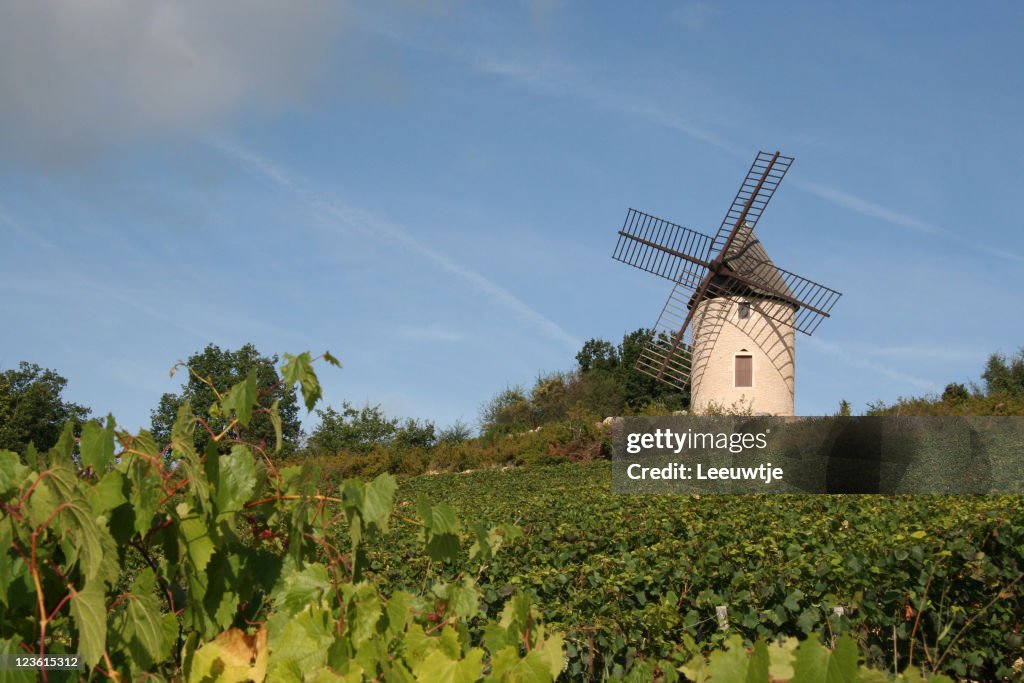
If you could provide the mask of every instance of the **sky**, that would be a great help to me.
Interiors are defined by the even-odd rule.
[[[476,424],[481,405],[508,385],[531,385],[540,373],[571,369],[582,342],[654,325],[671,283],[610,259],[618,231],[630,206],[713,235],[758,149],[797,157],[756,230],[777,265],[844,292],[830,319],[797,342],[796,413],[833,414],[842,398],[862,412],[869,402],[941,391],[947,382],[977,382],[988,354],[1024,347],[1024,216],[1019,209],[1024,177],[1024,4],[1007,2],[776,3],[398,2],[348,3],[14,0],[0,3],[0,369],[29,360],[68,378],[65,396],[132,429],[146,427],[161,394],[181,387],[170,366],[211,343],[233,349],[251,342],[264,354],[332,351],[345,367],[321,367],[325,404],[379,404],[391,415]]]

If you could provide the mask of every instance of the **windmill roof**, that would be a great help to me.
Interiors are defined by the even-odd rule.
[[[789,297],[795,296],[750,227],[745,224],[738,230],[724,260],[727,269],[761,283],[767,288]],[[746,296],[768,298],[773,298],[771,294],[733,279],[715,275],[713,283],[721,296]]]

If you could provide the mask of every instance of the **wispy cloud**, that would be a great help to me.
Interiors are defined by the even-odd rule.
[[[851,342],[844,345],[847,349],[863,355],[884,358],[931,360],[950,362],[962,362],[983,361],[989,353],[981,349],[952,348],[930,345],[901,345],[885,346]]]
[[[977,252],[1024,264],[1024,257],[1009,251],[993,249],[973,240],[968,239],[960,233],[901,212],[877,204],[847,192],[831,187],[797,178],[792,178],[789,183],[795,187],[839,206],[872,218],[878,219],[893,225],[929,235],[945,238],[963,244]]]
[[[476,290],[487,296],[496,303],[508,309],[543,334],[572,351],[578,350],[582,342],[508,290],[442,251],[421,241],[397,223],[331,197],[316,192],[294,174],[247,148],[222,139],[213,139],[210,144],[230,158],[250,169],[265,176],[281,187],[292,192],[312,209],[348,228],[400,245],[415,254],[432,262],[443,270],[468,282]]]
[[[740,158],[748,157],[751,151],[677,113],[633,93],[626,94],[595,86],[585,75],[563,65],[533,63],[520,60],[473,59],[463,54],[449,54],[454,58],[470,62],[478,71],[514,81],[525,87],[547,94],[577,97],[598,107],[637,117],[657,125],[676,131]],[[947,239],[965,246],[974,252],[1024,264],[1024,256],[1009,251],[988,247],[955,231],[921,219],[905,212],[886,207],[843,190],[796,177],[788,181],[790,185],[846,209],[897,227]]]
[[[55,248],[53,244],[40,236],[22,223],[6,210],[4,206],[0,203],[0,232],[9,232],[18,236],[25,241],[30,242],[41,248],[51,250]]]
[[[905,373],[894,369],[883,363],[864,357],[862,351],[852,352],[843,346],[828,341],[819,337],[807,337],[803,341],[820,351],[847,363],[903,383],[915,386],[926,391],[937,392],[942,388],[933,381]]]
[[[536,63],[519,60],[486,58],[482,59],[450,54],[469,63],[479,72],[509,79],[539,92],[554,95],[567,95],[587,101],[594,106],[616,112],[639,117],[661,126],[678,131],[690,137],[735,155],[742,155],[743,149],[707,128],[680,114],[638,97],[633,93],[613,91],[593,85],[584,75],[565,66],[551,63]]]

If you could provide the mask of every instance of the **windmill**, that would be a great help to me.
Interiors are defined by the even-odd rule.
[[[673,289],[636,364],[637,370],[681,389],[690,384],[692,410],[703,413],[716,406],[721,408],[744,407],[756,414],[793,415],[796,330],[810,336],[842,295],[838,292],[775,266],[754,233],[758,220],[792,163],[794,158],[759,151],[714,238],[630,208],[612,258],[673,281]]]

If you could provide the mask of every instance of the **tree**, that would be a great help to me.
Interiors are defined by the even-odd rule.
[[[500,392],[483,406],[481,410],[480,424],[482,433],[503,433],[521,431],[535,427],[534,409],[522,386],[510,386]]]
[[[18,368],[0,372],[0,448],[23,453],[30,442],[38,451],[47,451],[56,444],[65,423],[71,421],[79,423],[85,420],[90,413],[88,408],[62,399],[61,394],[67,383],[66,379],[54,371],[23,361]]]
[[[606,340],[598,339],[588,340],[576,357],[581,375],[585,382],[602,387],[599,391],[584,392],[595,399],[620,395],[622,403],[612,412],[620,412],[625,408],[639,410],[653,403],[658,403],[669,408],[685,408],[689,403],[689,386],[682,391],[636,370],[635,365],[653,333],[650,329],[640,328],[624,335],[621,343],[616,347]],[[672,342],[663,334],[659,334],[658,344],[668,345]],[[607,400],[599,401],[605,413],[612,407]],[[598,405],[590,405],[591,409],[597,409]]]
[[[956,403],[965,401],[970,398],[970,394],[966,386],[961,383],[949,383],[945,388],[942,394],[942,401],[948,403]]]
[[[203,379],[208,380],[222,393],[246,378],[250,370],[255,373],[259,407],[267,410],[277,401],[281,422],[283,442],[282,455],[290,455],[297,447],[302,432],[298,415],[299,407],[294,389],[283,384],[276,368],[277,356],[262,356],[252,344],[247,344],[236,351],[226,351],[211,343],[204,350],[188,358],[189,375],[178,394],[163,394],[157,408],[151,412],[152,430],[158,443],[165,444],[170,441],[171,429],[180,407],[185,401],[189,401],[194,414],[206,420],[212,430],[220,433],[230,421],[221,414],[211,414],[211,409],[217,401],[212,389]],[[247,440],[273,445],[275,441],[275,429],[267,412],[254,412],[249,427],[244,430]],[[197,444],[204,449],[211,438],[204,428],[196,429]]]
[[[986,393],[990,396],[997,394],[1006,394],[1012,396],[1024,396],[1024,347],[1018,351],[1016,356],[1009,358],[1000,353],[994,353],[989,358],[982,376],[986,386]]]
[[[468,440],[472,438],[473,432],[471,427],[460,419],[457,419],[453,424],[448,427],[441,430],[437,437],[437,443],[444,444],[457,444]]]
[[[374,446],[385,444],[391,440],[398,428],[398,421],[385,415],[379,405],[366,405],[359,409],[344,401],[340,412],[330,406],[316,412],[322,421],[313,431],[309,439],[309,445],[314,454],[327,455],[343,452],[369,452]]]
[[[367,453],[377,446],[392,446],[398,448],[431,448],[437,441],[435,426],[431,421],[420,421],[410,418],[403,420],[387,417],[379,405],[366,405],[358,409],[344,400],[341,411],[329,406],[316,412],[321,420],[310,436],[309,447],[315,455],[328,455],[346,452],[351,453]]]

